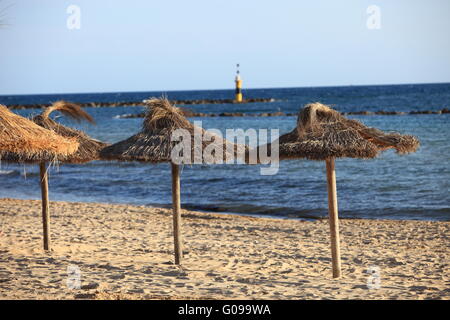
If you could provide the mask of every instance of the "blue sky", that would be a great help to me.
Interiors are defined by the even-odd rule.
[[[447,15],[450,11],[450,1],[392,0],[303,1],[295,0],[268,1],[262,0],[119,1],[93,0],[0,0],[0,8],[7,25],[0,28],[0,94],[64,93],[86,92],[221,89],[232,88],[236,62],[240,63],[245,88],[317,86],[444,82],[450,82],[450,20]],[[81,11],[81,29],[69,30],[66,25],[69,15],[66,11],[70,5],[77,5]],[[381,29],[371,30],[366,25],[369,15],[366,11],[371,4],[380,7]]]

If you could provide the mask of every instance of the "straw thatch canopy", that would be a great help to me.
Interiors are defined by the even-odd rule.
[[[325,105],[318,103],[307,104],[300,112],[297,121],[297,127],[291,132],[281,136],[279,139],[279,155],[280,159],[304,158],[312,160],[325,160],[331,158],[339,158],[343,157],[358,158],[373,158],[377,156],[379,152],[388,149],[395,149],[397,153],[401,154],[415,152],[419,146],[419,142],[416,137],[409,135],[402,135],[398,133],[386,133],[380,130],[368,127],[356,120],[347,119],[338,112]],[[268,150],[270,153],[270,145],[267,145]]]
[[[101,158],[109,160],[133,161],[132,160],[151,162],[155,163],[160,162],[170,162],[173,147],[180,142],[172,141],[172,135],[176,129],[185,129],[190,135],[191,158],[193,163],[197,149],[222,150],[222,156],[217,155],[216,159],[221,158],[224,162],[242,153],[243,157],[248,149],[243,145],[234,144],[211,132],[195,126],[188,120],[183,115],[179,108],[175,107],[166,99],[151,99],[146,101],[148,107],[148,111],[143,123],[142,130],[129,138],[107,147],[101,151]],[[203,136],[203,141],[199,142],[195,140],[194,131],[200,132]],[[203,159],[199,159],[204,163],[215,163],[220,162],[213,159]]]
[[[101,151],[101,158],[109,160],[131,161],[135,160],[155,163],[162,162],[170,162],[172,178],[173,231],[175,264],[181,264],[182,256],[181,210],[180,191],[180,163],[221,163],[234,160],[235,156],[244,156],[249,149],[245,146],[232,143],[218,135],[195,126],[185,118],[180,110],[174,106],[166,99],[152,99],[145,101],[148,105],[148,111],[140,132],[127,139],[107,147]],[[204,150],[207,155],[211,155],[212,159],[203,155]],[[172,152],[175,157],[182,157],[177,159],[172,158]],[[182,141],[171,141],[175,138]],[[176,149],[181,146],[181,150]]]
[[[341,274],[340,244],[338,210],[335,165],[335,158],[347,157],[368,159],[376,157],[381,151],[388,149],[394,149],[401,154],[416,151],[419,146],[418,138],[408,135],[402,135],[398,133],[386,133],[374,128],[370,128],[355,120],[351,120],[344,117],[338,112],[325,105],[319,103],[307,104],[300,112],[297,121],[297,127],[292,131],[280,137],[274,145],[270,144],[258,147],[270,153],[272,148],[279,144],[279,159],[285,159],[304,158],[312,160],[325,160],[326,168],[328,199],[328,208],[330,231],[330,242],[332,261],[332,272],[333,278],[339,278]]]
[[[6,106],[0,105],[0,160],[11,162],[31,162],[52,161],[57,160],[57,156],[66,157],[75,152],[79,145],[76,139],[62,137],[51,131],[41,127],[29,120],[13,113]]]
[[[59,159],[61,162],[68,163],[82,163],[99,159],[99,154],[100,150],[108,145],[108,144],[92,138],[83,132],[78,130],[67,127],[56,122],[49,117],[53,111],[59,111],[65,115],[77,121],[85,120],[91,123],[95,123],[92,117],[79,106],[75,104],[64,101],[57,101],[47,108],[39,115],[34,117],[32,120],[40,126],[53,131],[61,136],[76,139],[79,143],[78,150],[73,154],[71,156]]]

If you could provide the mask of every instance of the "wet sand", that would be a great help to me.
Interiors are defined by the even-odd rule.
[[[42,230],[40,201],[0,199],[0,299],[288,299],[450,299],[449,263],[450,244],[449,240],[450,222],[369,220],[341,220],[342,279],[332,279],[328,224],[327,220],[305,221],[273,219],[203,213],[183,210],[184,261],[181,267],[173,265],[172,217],[170,210],[140,206],[85,203],[51,202],[51,216],[52,251],[47,253],[42,250]],[[68,266],[70,270],[80,269],[80,289],[73,274],[68,276]],[[375,274],[369,274],[367,270],[374,270]]]

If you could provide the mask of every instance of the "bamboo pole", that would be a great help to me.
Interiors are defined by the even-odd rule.
[[[48,184],[48,176],[45,162],[41,162],[39,165],[40,169],[40,180],[42,200],[42,211],[43,233],[43,240],[44,250],[50,250],[50,224],[49,207]]]
[[[180,265],[182,258],[182,248],[181,225],[181,216],[180,193],[180,181],[179,166],[171,162],[172,176],[172,194],[173,216],[173,224],[174,244],[175,264]]]
[[[341,265],[340,250],[339,227],[338,212],[337,195],[336,186],[335,163],[334,158],[326,159],[327,178],[328,198],[329,216],[330,234],[331,244],[332,262],[333,278],[339,278],[341,275]]]

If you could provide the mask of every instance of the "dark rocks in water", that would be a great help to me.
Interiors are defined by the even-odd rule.
[[[227,112],[222,112],[224,113],[221,113],[217,116],[233,117],[240,117],[245,116],[245,114],[240,112],[231,113]]]
[[[266,113],[262,113],[258,115],[264,117],[277,116],[286,116],[286,114],[282,112],[278,111],[279,112]]]
[[[349,112],[343,113],[346,115],[404,115],[408,114],[412,115],[429,114],[443,114],[450,113],[450,109],[445,108],[444,109],[435,111],[430,110],[412,111],[408,112],[392,111],[384,111],[382,110],[374,112],[368,111],[359,111]]]
[[[232,99],[211,99],[189,100],[171,100],[170,103],[177,105],[189,105],[212,104],[232,104],[239,103],[241,104],[263,102],[261,103],[273,102],[276,100],[272,98],[248,98],[250,99],[245,99],[241,102],[237,102]],[[130,106],[141,106],[145,105],[143,101],[119,101],[117,102],[98,102],[76,103],[82,107],[107,107]],[[11,109],[22,109],[45,108],[51,105],[49,104],[28,104],[24,105],[9,105],[8,107]]]
[[[448,110],[446,109],[441,109],[443,110],[433,111],[428,110],[422,111],[411,111],[410,114],[437,114],[448,113]]]
[[[185,117],[204,117],[209,116],[205,113],[201,113],[192,111],[193,110],[186,108],[182,108],[182,107],[180,108],[182,112]]]
[[[187,108],[181,108],[184,116],[189,117],[265,117],[288,116],[297,116],[297,113],[286,113],[279,111],[274,112],[254,113],[233,112],[211,113],[207,113],[195,112]],[[446,108],[436,111],[424,110],[426,111],[413,111],[409,112],[389,111],[378,111],[374,112],[368,111],[358,111],[342,113],[345,115],[402,115],[409,114],[413,115],[426,114],[446,114],[450,113],[450,109]],[[141,118],[145,117],[145,113],[139,113],[137,114],[128,114],[117,116],[119,118]]]
[[[189,100],[173,100],[170,102],[176,105],[187,105],[208,104],[238,104],[236,103],[243,104],[247,103],[268,102],[273,102],[276,100],[272,98],[248,98],[250,99],[245,99],[241,102],[237,102],[233,99],[211,99]]]
[[[350,115],[372,115],[376,113],[369,111],[355,111],[353,112],[348,112],[343,114]]]
[[[236,112],[230,113],[231,112],[215,113],[197,113],[185,108],[180,108],[184,116],[189,117],[242,117],[246,116],[259,117],[284,116],[292,116],[297,115],[292,113],[288,114],[282,112],[262,113],[248,113],[248,114],[240,112]],[[146,114],[144,113],[138,113],[136,114],[125,114],[117,116],[117,118],[127,119],[130,118],[144,118]]]
[[[376,111],[375,114],[378,115],[403,115],[407,113],[405,112],[389,111],[384,111],[380,110],[382,111]]]

